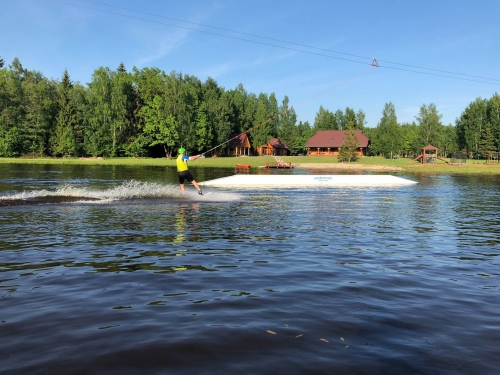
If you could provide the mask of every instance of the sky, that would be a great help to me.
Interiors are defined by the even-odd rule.
[[[17,57],[25,69],[39,71],[46,77],[60,80],[66,68],[72,81],[85,85],[92,80],[92,73],[101,66],[115,70],[122,62],[128,70],[156,67],[168,73],[173,71],[198,77],[203,83],[209,76],[228,91],[241,84],[249,94],[274,93],[279,103],[287,96],[297,115],[297,120],[313,124],[320,106],[333,112],[347,107],[365,112],[368,127],[377,127],[386,103],[393,102],[399,123],[416,121],[421,105],[435,104],[445,125],[453,124],[469,104],[478,98],[487,99],[500,90],[500,21],[500,0],[183,0],[0,0],[0,56],[8,66]],[[378,63],[379,67],[372,67],[373,57]]]

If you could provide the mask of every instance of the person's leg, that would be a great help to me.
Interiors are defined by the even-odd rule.
[[[189,171],[185,171],[183,174],[183,177],[194,185],[200,195],[202,195],[202,192],[199,186]]]
[[[179,173],[178,175],[179,181],[181,192],[184,192],[185,191],[184,182],[185,176],[184,178],[183,174]]]
[[[191,182],[195,187],[198,191],[198,192],[201,196],[202,192],[202,191],[200,187],[195,180],[192,180]]]

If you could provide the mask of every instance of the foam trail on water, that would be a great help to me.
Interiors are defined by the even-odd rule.
[[[120,200],[143,199],[163,199],[167,198],[174,199],[205,201],[233,201],[241,199],[241,195],[232,193],[222,193],[212,192],[212,194],[199,196],[195,190],[191,189],[187,185],[185,194],[181,192],[178,185],[165,185],[157,183],[132,181],[125,182],[118,186],[104,190],[93,189],[86,187],[81,187],[68,184],[60,187],[53,191],[44,189],[32,191],[25,191],[4,196],[0,196],[0,202],[3,201],[4,205],[9,205],[8,201],[17,202],[28,201],[35,201],[38,203],[43,203],[64,202],[64,198],[68,198],[67,201],[75,202],[100,203]]]

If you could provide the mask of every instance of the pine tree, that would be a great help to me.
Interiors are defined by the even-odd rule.
[[[73,85],[67,70],[65,70],[58,90],[58,98],[57,102],[58,108],[58,113],[56,119],[55,133],[51,140],[52,153],[55,155],[70,156],[77,156],[77,145],[75,135],[75,128],[77,124],[76,110],[72,101],[72,93]]]
[[[488,100],[487,107],[487,114],[488,120],[491,125],[491,129],[495,140],[495,149],[500,151],[500,96],[496,93]]]
[[[57,102],[56,87],[54,83],[49,81],[38,72],[30,72],[26,73],[25,78],[22,83],[22,87],[24,95],[24,100],[25,116],[20,129],[23,137],[23,154],[28,154],[32,157],[46,155],[48,148],[48,142],[52,126],[57,109]]]
[[[343,141],[342,146],[339,151],[338,160],[342,162],[347,162],[356,161],[358,157],[358,153],[357,153],[359,145],[358,143],[358,139],[356,135],[356,130],[354,129],[354,125],[353,121],[349,121],[347,128],[345,131],[345,137]]]
[[[288,146],[291,153],[294,154],[293,146],[298,133],[296,126],[297,117],[294,108],[288,108],[289,98],[285,96],[279,109],[280,115],[278,119],[278,137]]]
[[[488,122],[483,129],[481,136],[480,143],[479,141],[478,156],[481,158],[486,159],[488,152],[493,151],[495,151],[495,139],[492,130],[491,124]]]
[[[252,138],[252,144],[254,148],[256,148],[266,144],[273,136],[269,122],[271,117],[270,112],[269,99],[267,95],[263,93],[260,93],[258,99],[253,126],[256,127],[250,134]]]

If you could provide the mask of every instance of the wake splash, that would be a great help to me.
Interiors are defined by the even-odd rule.
[[[9,195],[0,196],[0,207],[7,206],[36,204],[71,203],[78,203],[101,204],[116,201],[120,201],[146,199],[164,199],[172,201],[199,201],[224,202],[237,201],[242,198],[240,194],[210,191],[200,196],[193,187],[188,184],[184,193],[181,192],[178,185],[164,185],[157,183],[133,181],[125,182],[118,186],[104,190],[98,190],[85,187],[80,187],[69,184],[52,191],[46,189],[30,191],[26,191]]]

